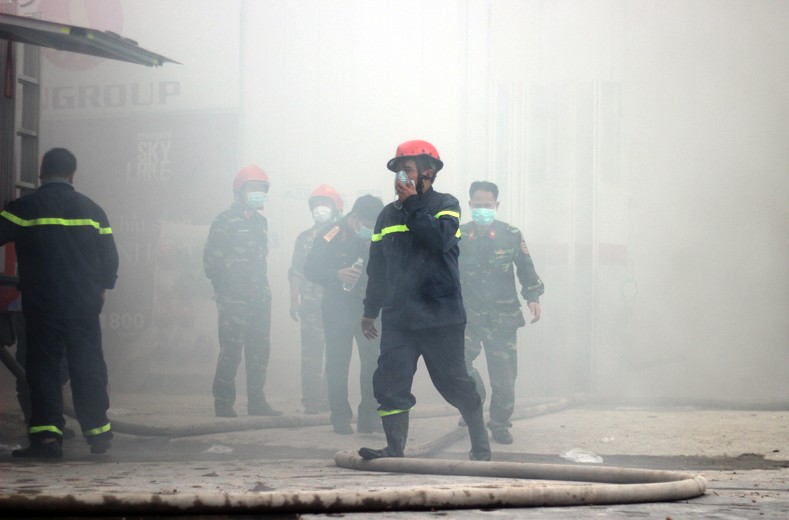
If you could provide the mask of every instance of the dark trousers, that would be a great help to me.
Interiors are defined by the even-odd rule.
[[[498,328],[493,325],[485,327],[480,327],[476,329],[466,328],[465,347],[466,362],[469,373],[475,381],[478,393],[484,403],[486,396],[485,387],[479,372],[472,364],[478,358],[484,348],[486,358],[491,389],[491,399],[489,408],[490,420],[487,426],[492,430],[507,429],[511,427],[510,420],[514,410],[515,394],[514,390],[518,364],[516,340],[517,329],[511,328]]]
[[[220,351],[213,386],[213,395],[218,406],[232,406],[236,398],[235,378],[243,354],[245,362],[248,405],[254,406],[265,400],[263,391],[270,351],[270,336],[271,308],[270,301],[249,301],[224,298],[220,296],[217,301],[219,319],[218,328]]]
[[[464,357],[464,324],[453,325],[410,331],[383,329],[381,337],[381,352],[373,380],[375,395],[379,405],[378,412],[405,411],[415,406],[416,400],[411,391],[412,384],[419,357],[422,356],[434,386],[448,403],[461,411],[470,411],[482,405],[472,377],[467,372]]]
[[[376,410],[377,406],[373,390],[372,378],[379,352],[379,342],[367,340],[361,333],[361,303],[357,298],[339,302],[332,298],[324,298],[323,313],[326,344],[326,369],[329,403],[332,424],[336,425],[349,423],[353,416],[348,397],[349,367],[355,338],[360,361],[359,381],[361,398],[357,411],[358,423],[367,426],[380,423]]]
[[[302,296],[301,305],[299,312],[300,324],[301,354],[301,376],[302,404],[306,406],[320,406],[326,404],[326,379],[324,367],[325,338],[321,307],[321,299]]]
[[[46,317],[37,314],[25,314],[27,348],[25,368],[30,389],[31,411],[29,430],[31,439],[47,437],[60,438],[64,426],[62,390],[62,360],[65,354],[70,376],[73,402],[78,421],[86,437],[110,433],[107,412],[109,405],[107,389],[108,377],[102,349],[99,315],[70,319]]]

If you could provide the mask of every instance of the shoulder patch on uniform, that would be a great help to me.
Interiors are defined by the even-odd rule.
[[[521,249],[525,255],[530,255],[528,248],[525,242],[526,241],[522,239],[521,242]]]
[[[338,225],[334,225],[328,232],[324,234],[323,239],[328,242],[330,242],[337,235],[340,230],[340,226]]]

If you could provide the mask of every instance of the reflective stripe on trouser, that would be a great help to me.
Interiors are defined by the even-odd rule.
[[[331,421],[335,425],[346,424],[352,420],[352,409],[348,400],[349,368],[355,339],[360,362],[359,383],[361,399],[357,409],[357,418],[359,423],[367,427],[381,423],[376,412],[377,405],[373,391],[372,379],[379,353],[379,342],[367,340],[361,332],[358,306],[361,302],[357,299],[349,298],[350,301],[339,302],[328,299],[324,301],[323,309],[324,321],[324,331],[326,338],[326,370]]]
[[[452,325],[411,331],[396,330],[383,328],[381,338],[381,353],[373,379],[375,395],[379,405],[378,414],[384,416],[394,412],[399,413],[412,409],[417,402],[411,390],[418,359],[422,356],[434,386],[448,403],[460,410],[471,410],[480,405],[481,401],[472,378],[467,372],[464,360],[463,335],[465,324]]]
[[[59,437],[64,427],[62,391],[62,358],[66,356],[71,382],[72,396],[77,419],[83,431],[88,432],[110,424],[106,414],[109,407],[109,400],[107,392],[107,371],[101,345],[101,333],[98,315],[83,318],[55,319],[35,314],[25,316],[27,346],[26,367],[31,399],[30,436]]]
[[[325,340],[320,299],[307,297],[302,297],[299,313],[300,323],[301,357],[301,376],[302,404],[306,406],[311,405],[319,405],[326,402],[326,378],[324,368],[324,354]]]
[[[514,388],[517,375],[517,364],[516,329],[509,328],[500,330],[493,326],[471,328],[467,326],[465,336],[465,353],[466,365],[470,375],[474,378],[477,390],[483,402],[486,396],[485,387],[478,370],[473,367],[473,363],[484,348],[491,388],[491,400],[489,408],[490,421],[487,426],[492,430],[511,428],[510,420],[514,409]]]
[[[220,349],[213,385],[213,394],[216,404],[232,406],[236,398],[235,376],[243,354],[245,362],[248,404],[253,406],[264,400],[263,389],[265,382],[270,349],[270,330],[271,310],[270,301],[254,301],[238,300],[219,297],[217,301],[219,319],[218,330]]]

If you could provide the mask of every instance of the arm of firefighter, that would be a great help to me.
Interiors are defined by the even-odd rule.
[[[411,197],[403,203],[403,208],[407,215],[406,222],[409,230],[419,242],[429,250],[435,252],[441,251],[445,253],[457,245],[460,239],[460,206],[454,198],[447,196],[447,204],[433,216],[423,208],[419,197]]]
[[[536,272],[531,255],[521,233],[519,231],[517,238],[520,244],[515,254],[514,262],[517,276],[521,285],[521,294],[526,301],[530,303],[539,303],[539,298],[544,292],[544,284]]]
[[[217,291],[219,287],[224,269],[224,254],[226,242],[227,231],[226,227],[221,220],[217,219],[211,225],[204,250],[204,270],[206,275],[210,280],[215,291]]]
[[[0,245],[10,242],[14,242],[17,238],[21,227],[13,221],[17,218],[8,208],[0,213]]]
[[[290,267],[288,271],[288,276],[290,300],[289,314],[294,321],[299,321],[298,313],[300,308],[300,295],[302,284],[304,280],[303,270],[305,259],[304,248],[300,242],[301,235],[296,239]]]
[[[109,290],[115,287],[119,265],[119,257],[116,245],[114,241],[114,236],[106,214],[102,211],[99,216],[100,230],[98,237],[98,251],[100,258],[101,272],[103,288]]]
[[[382,234],[381,235],[382,221],[380,215],[370,245],[370,252],[366,270],[368,277],[365,297],[363,302],[364,306],[363,317],[374,319],[378,317],[386,295],[386,276],[387,268],[386,259],[383,253]]]

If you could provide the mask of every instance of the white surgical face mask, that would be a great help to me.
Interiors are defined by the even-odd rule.
[[[319,224],[328,222],[332,217],[332,209],[326,206],[318,206],[313,209],[312,214],[314,221]]]
[[[258,210],[263,208],[264,203],[266,198],[266,193],[261,191],[254,191],[246,193],[246,205],[252,209]]]

